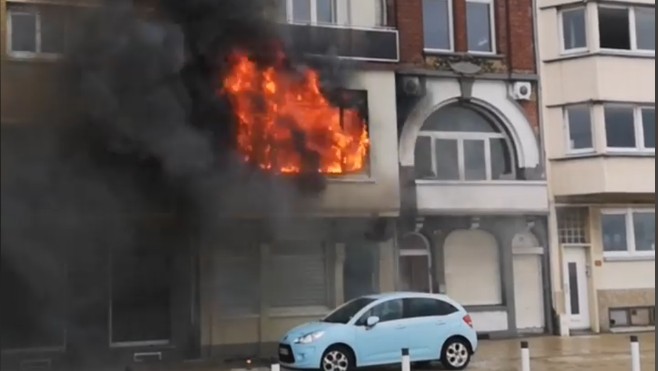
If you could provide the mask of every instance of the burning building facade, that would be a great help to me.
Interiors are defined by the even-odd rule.
[[[266,356],[285,329],[311,319],[356,296],[380,291],[409,290],[447,293],[468,306],[482,335],[509,335],[524,331],[541,332],[551,329],[546,227],[547,199],[539,136],[532,12],[528,1],[372,0],[284,0],[267,3],[247,0],[199,1],[194,4],[215,4],[193,9],[164,0],[175,21],[165,22],[146,7],[133,23],[112,23],[95,39],[73,54],[79,104],[63,103],[72,93],[61,66],[71,29],[57,11],[89,8],[83,3],[2,0],[2,57],[3,191],[3,295],[16,304],[3,311],[3,363],[24,360],[48,363],[62,359],[94,361]],[[52,141],[35,142],[31,123],[70,120],[68,116],[85,117],[93,129],[77,135],[87,141],[103,174],[79,176],[85,166],[65,156],[63,171],[77,176],[44,175],[44,169],[62,166],[55,159],[74,150],[59,144],[53,157]],[[267,28],[252,13],[263,12],[281,26]],[[50,193],[54,200],[32,203],[35,192]],[[5,197],[24,200],[5,208]],[[221,48],[219,56],[205,51]]]

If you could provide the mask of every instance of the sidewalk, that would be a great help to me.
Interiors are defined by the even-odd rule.
[[[576,336],[567,338],[557,337],[534,337],[528,338],[531,360],[531,371],[630,371],[630,350],[629,335],[613,334],[598,335]],[[467,370],[506,371],[520,371],[520,353],[519,346],[521,339],[481,341],[479,349]],[[216,362],[193,361],[182,364],[165,366],[161,365],[152,365],[144,367],[134,367],[133,371],[211,371],[248,370],[247,364],[227,364]],[[655,332],[639,334],[642,371],[655,370]],[[269,370],[269,364],[253,365],[251,371]],[[439,366],[425,369],[426,370],[439,370]]]

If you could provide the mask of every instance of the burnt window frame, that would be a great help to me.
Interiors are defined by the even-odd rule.
[[[5,25],[6,29],[4,43],[5,41],[5,54],[12,58],[21,59],[38,59],[56,60],[61,59],[68,49],[70,45],[70,33],[71,5],[47,3],[29,3],[10,1],[5,2],[5,10],[6,14]],[[42,18],[46,12],[46,8],[60,13],[62,17],[63,27],[63,50],[56,52],[44,52],[42,44],[42,32],[43,22]],[[12,17],[16,14],[27,14],[35,16],[35,44],[34,51],[16,50],[12,50],[12,38],[13,34]]]
[[[338,88],[330,93],[330,101],[338,108],[342,127],[343,115],[344,110],[351,109],[356,109],[362,119],[365,123],[365,128],[370,142],[367,151],[365,164],[364,168],[359,171],[342,173],[343,174],[325,174],[329,179],[336,180],[365,177],[372,178],[372,168],[373,144],[370,121],[369,108],[369,92],[367,89],[345,88]]]

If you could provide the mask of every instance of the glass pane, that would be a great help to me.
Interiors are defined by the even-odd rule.
[[[489,3],[467,1],[467,27],[468,51],[491,52],[492,50],[490,14],[491,9]]]
[[[578,277],[577,270],[577,264],[574,262],[569,262],[568,265],[569,289],[571,308],[571,314],[577,315],[580,311],[579,304]]]
[[[333,23],[334,21],[333,10],[334,12],[333,1],[335,0],[316,0],[317,8],[317,22],[322,23]]]
[[[631,50],[629,23],[629,12],[627,8],[609,8],[600,6],[598,9],[598,14],[600,41],[600,47],[607,49],[616,49]]]
[[[655,148],[656,134],[655,130],[656,126],[655,109],[642,109],[642,124],[644,140],[644,148]]]
[[[19,51],[36,52],[36,15],[27,13],[14,13],[10,13],[11,27],[11,47],[12,51]]]
[[[485,117],[478,112],[470,108],[457,105],[452,105],[447,107],[442,108],[430,115],[424,124],[422,130],[432,131],[463,132],[479,132],[494,133],[498,132],[497,128]]]
[[[610,309],[610,322],[611,326],[629,326],[628,312],[626,309]]]
[[[627,243],[626,218],[625,214],[603,214],[601,216],[603,245],[604,251],[610,252],[619,251],[627,251]]]
[[[651,325],[651,316],[649,308],[634,308],[630,310],[630,326],[647,326]]]
[[[377,292],[379,269],[379,262],[378,245],[375,243],[354,243],[345,245],[345,259],[343,267],[343,288],[344,300],[347,301],[363,295],[373,294]]]
[[[590,109],[589,106],[573,106],[567,108],[568,131],[569,135],[569,149],[586,149],[593,148],[591,125]]]
[[[424,47],[428,49],[449,50],[451,49],[450,31],[449,0],[423,0],[423,19],[424,41]]]
[[[464,140],[464,160],[465,180],[486,180],[486,175],[485,141],[481,140]]]
[[[636,146],[634,118],[633,107],[604,107],[605,127],[606,131],[607,147],[614,148],[635,148]]]
[[[111,320],[112,328],[111,339],[112,343],[121,342],[163,340],[170,339],[171,314],[170,310],[171,290],[169,279],[171,275],[171,261],[161,249],[145,250],[131,251],[118,256],[113,256],[112,263],[112,285]]]
[[[647,7],[635,7],[636,34],[637,36],[637,48],[644,50],[655,50],[655,8]]]
[[[311,21],[311,5],[310,0],[292,0],[292,5],[293,9],[292,10],[293,21],[298,22],[307,22],[307,23]]]
[[[445,140],[441,139],[435,141],[435,156],[437,175],[436,173],[436,178],[440,180],[459,180],[458,153],[458,142],[455,140]]]
[[[578,9],[566,10],[562,12],[563,40],[564,49],[566,50],[586,47],[585,8],[580,8]]]
[[[490,142],[492,180],[510,179],[512,174],[512,156],[506,140],[502,138],[498,139],[491,139]]]
[[[635,212],[633,215],[633,219],[635,242],[635,247],[637,251],[655,251],[655,213],[651,212]]]
[[[429,256],[403,256],[399,258],[399,269],[400,275],[399,279],[402,291],[429,292]]]
[[[65,49],[65,22],[64,13],[53,8],[41,11],[41,29],[40,33],[41,37],[41,52],[46,53],[63,53]]]
[[[431,137],[423,136],[419,136],[417,139],[415,149],[415,174],[416,178],[434,178],[435,176],[432,168],[432,164]]]

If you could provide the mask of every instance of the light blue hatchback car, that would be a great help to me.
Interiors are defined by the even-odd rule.
[[[402,348],[408,348],[411,362],[421,362],[440,361],[447,370],[460,370],[465,369],[477,348],[477,339],[471,318],[462,306],[444,295],[406,292],[399,292],[358,297],[340,306],[320,321],[307,323],[290,330],[281,341],[278,349],[280,362],[285,368],[304,369],[321,369],[327,371],[346,371],[361,367],[400,363]]]

